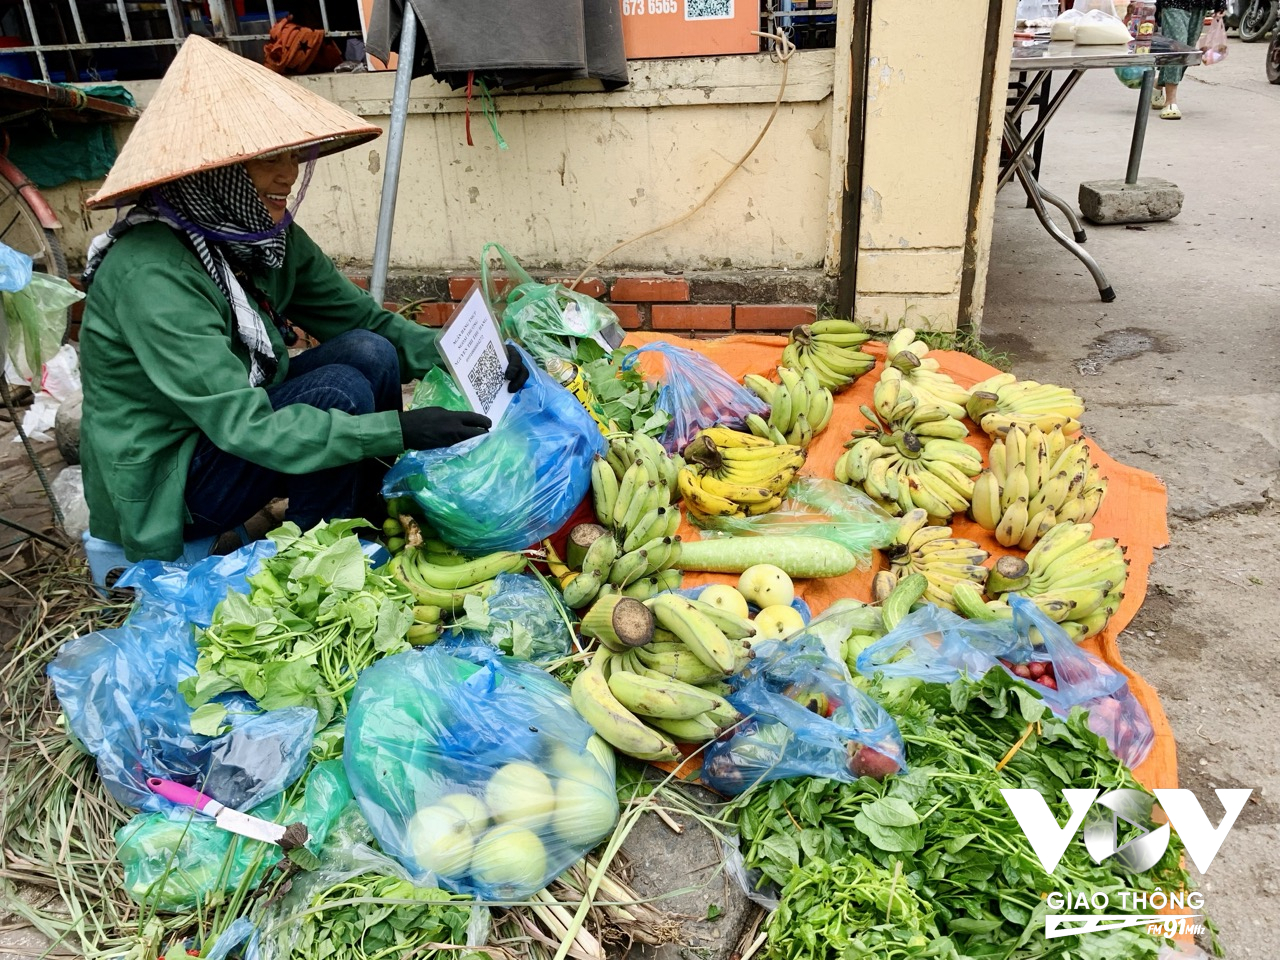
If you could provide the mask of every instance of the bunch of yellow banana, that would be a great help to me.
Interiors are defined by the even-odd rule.
[[[982,471],[982,454],[962,441],[918,436],[911,432],[898,430],[891,433],[856,437],[846,444],[849,448],[835,463],[835,478],[840,482],[860,486],[871,497],[891,512],[903,514],[921,507],[931,519],[944,523],[955,513],[967,510],[973,489],[973,478]]]
[[[972,386],[966,408],[970,418],[991,436],[1003,436],[1014,425],[1026,429],[1036,425],[1045,433],[1060,425],[1065,435],[1077,433],[1081,426],[1079,419],[1085,409],[1082,399],[1068,388],[1031,381],[1018,381],[1012,374],[1002,373]]]
[[[1068,444],[1060,425],[1046,432],[1033,425],[1027,430],[1015,426],[1008,430],[1003,440],[993,441],[989,456],[990,466],[975,481],[970,516],[983,528],[994,531],[1001,545],[1028,550],[1057,523],[1090,521],[1097,512],[1107,488],[1107,480],[1101,476],[1084,438]]]
[[[421,546],[406,546],[391,558],[390,565],[393,574],[413,594],[415,623],[410,629],[407,638],[416,645],[425,645],[438,639],[444,621],[463,609],[465,598],[470,595],[486,598],[493,592],[496,576],[505,573],[517,573],[526,568],[527,560],[522,553],[502,551],[471,559],[438,540],[424,539]]]
[[[721,427],[702,430],[683,452],[687,466],[680,470],[677,479],[678,488],[688,511],[706,517],[759,515],[776,509],[781,503],[788,487],[805,461],[804,448],[789,444],[777,444],[770,440]]]
[[[941,403],[918,392],[899,370],[886,367],[873,392],[873,415],[866,410],[862,411],[874,425],[879,425],[881,433],[891,433],[895,430],[908,431],[923,439],[932,438],[963,440],[969,435],[968,427],[960,420],[965,414],[962,406],[958,415],[953,412],[957,407],[953,404]]]
[[[986,594],[994,599],[984,602],[980,592],[976,595],[965,587],[952,591],[957,610],[970,619],[1008,619],[1013,615],[1004,596],[1014,593],[1032,601],[1078,642],[1099,633],[1120,606],[1128,573],[1128,562],[1124,557],[1124,549],[1112,538],[1092,540],[1093,524],[1066,521],[1053,526],[1028,553],[1026,559],[1001,557],[985,584]]]
[[[860,325],[851,321],[836,319],[825,319],[794,327],[789,336],[789,342],[782,354],[783,365],[800,372],[810,367],[817,376],[821,386],[836,393],[848,388],[857,378],[871,370],[875,364],[875,358],[856,349],[871,338]]]
[[[892,369],[903,375],[923,404],[941,406],[951,416],[958,419],[965,417],[965,405],[971,393],[942,371],[938,360],[928,356],[929,346],[917,337],[916,331],[907,328],[897,330],[887,343],[886,375]]]
[[[754,633],[754,624],[707,604],[666,593],[647,601],[657,625],[651,643],[623,649],[598,648],[589,665],[573,682],[570,695],[577,710],[603,739],[625,754],[644,760],[679,760],[676,744],[709,741],[742,718],[724,698],[724,678],[742,669],[752,654],[744,641]]]
[[[770,405],[770,414],[767,420],[758,414],[751,414],[746,417],[746,426],[756,436],[780,444],[789,444],[806,448],[815,436],[827,427],[834,410],[834,401],[831,391],[821,385],[813,367],[806,367],[799,371],[781,365],[777,370],[780,382],[776,383],[756,374],[747,374],[743,383],[762,400]]]
[[[905,514],[899,524],[894,541],[886,551],[890,559],[892,580],[882,577],[883,584],[874,588],[886,596],[883,602],[889,603],[897,591],[892,590],[893,584],[902,583],[913,574],[922,574],[925,580],[922,590],[905,603],[907,607],[918,598],[952,610],[956,609],[951,595],[953,586],[962,582],[972,584],[981,589],[989,572],[984,565],[990,555],[975,541],[953,536],[949,526],[931,526],[925,509],[914,509]]]

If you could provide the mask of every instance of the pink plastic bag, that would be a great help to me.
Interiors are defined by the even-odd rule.
[[[1215,16],[1211,24],[1203,31],[1196,47],[1202,52],[1202,62],[1206,65],[1212,65],[1218,63],[1226,57],[1228,52],[1226,29],[1222,18]]]

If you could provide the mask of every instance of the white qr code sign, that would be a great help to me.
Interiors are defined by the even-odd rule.
[[[441,330],[437,342],[437,348],[446,366],[473,410],[490,418],[496,427],[513,397],[506,388],[504,375],[507,364],[506,352],[498,326],[478,287],[474,286]]]
[[[732,19],[734,15],[734,0],[684,0],[685,7],[684,14],[686,20],[703,20]]]

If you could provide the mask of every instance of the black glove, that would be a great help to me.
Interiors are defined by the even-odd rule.
[[[529,372],[519,351],[514,344],[506,343],[506,354],[509,362],[503,377],[508,381],[508,392],[515,393],[521,389],[529,377]]]
[[[436,406],[431,406],[398,413],[405,449],[420,450],[446,447],[487,433],[492,424],[490,419],[480,414],[467,411],[459,412]]]

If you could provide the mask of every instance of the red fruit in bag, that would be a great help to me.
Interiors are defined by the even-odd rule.
[[[1012,669],[1014,674],[1020,678],[1031,679],[1032,675],[1027,664],[1016,664]]]
[[[1056,681],[1052,676],[1046,675],[1041,677],[1038,682],[1051,689],[1056,690],[1058,689]]]
[[[869,746],[861,746],[852,755],[849,763],[850,771],[857,777],[869,777],[878,781],[883,780],[886,776],[899,772],[899,762]],[[848,745],[851,749],[856,745],[852,743]]]

